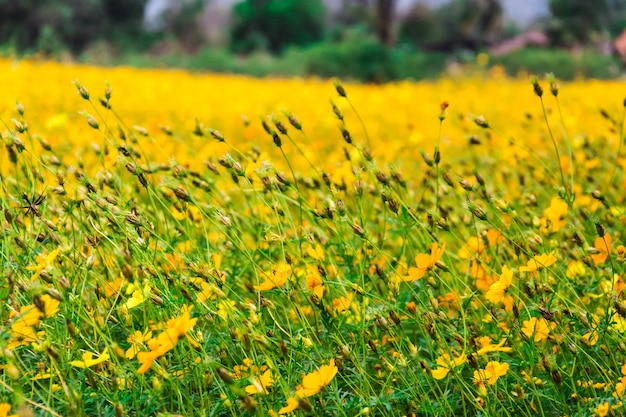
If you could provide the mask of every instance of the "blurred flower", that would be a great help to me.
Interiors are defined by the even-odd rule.
[[[109,360],[110,356],[107,352],[107,348],[100,354],[100,356],[94,359],[94,354],[91,352],[86,352],[82,355],[81,360],[70,361],[69,364],[75,367],[84,368],[88,368],[106,361]]]

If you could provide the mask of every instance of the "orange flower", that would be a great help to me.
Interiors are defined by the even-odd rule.
[[[594,248],[600,252],[598,253],[590,255],[593,260],[595,265],[598,265],[605,262],[611,252],[611,237],[609,234],[605,234],[603,238],[601,237],[596,238],[594,242]]]
[[[198,318],[191,319],[190,314],[190,308],[184,305],[182,315],[167,322],[167,328],[155,338],[148,340],[149,352],[141,352],[137,353],[137,359],[142,366],[138,369],[138,373],[142,374],[148,371],[155,360],[164,355],[175,347],[180,338],[186,336],[189,341],[194,344],[187,334],[195,324]]]
[[[415,281],[423,277],[430,269],[434,268],[436,263],[440,260],[445,250],[446,243],[444,242],[440,249],[438,243],[434,242],[432,246],[430,255],[420,253],[415,258],[416,268],[412,267],[408,270],[409,275],[404,277],[403,280],[409,282]]]

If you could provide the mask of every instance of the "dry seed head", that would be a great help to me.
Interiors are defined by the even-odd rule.
[[[212,137],[218,141],[220,142],[224,142],[225,140],[224,136],[217,130],[213,129],[210,129],[209,131]]]
[[[76,87],[80,96],[84,99],[87,100],[89,100],[90,96],[88,92],[80,83],[76,78],[73,83]]]
[[[291,114],[289,114],[288,117],[288,119],[291,125],[296,129],[300,131],[302,130],[302,126],[300,122],[297,118],[297,117]]]
[[[175,195],[181,200],[187,202],[191,201],[190,195],[189,194],[185,188],[181,185],[178,186],[178,187],[173,190]]]
[[[268,135],[272,135],[273,130],[271,129],[269,125],[265,119],[262,119],[262,126],[265,131]]]
[[[490,127],[489,123],[487,121],[484,116],[483,117],[482,115],[475,118],[474,119],[475,124],[480,127],[486,129]]]
[[[335,88],[339,96],[346,98],[347,97],[346,92],[343,86],[337,82],[335,82]]]
[[[599,237],[602,238],[605,236],[605,230],[602,224],[598,223],[595,223],[595,225],[596,231]]]
[[[341,111],[335,104],[332,100],[331,102],[331,105],[334,113],[339,120],[343,122],[344,118],[344,117]]]
[[[25,109],[23,105],[18,101],[16,101],[16,110],[20,116],[23,116],[25,111]]]
[[[102,107],[104,107],[106,109],[111,109],[111,106],[108,100],[104,98],[99,98],[99,101]]]
[[[460,182],[459,183],[464,190],[468,191],[472,191],[472,186],[467,180],[463,179],[462,179],[458,181]]]
[[[347,144],[352,144],[352,139],[350,134],[349,131],[342,126],[340,128],[343,138]]]
[[[600,190],[596,189],[592,192],[592,197],[597,200],[600,201],[605,201],[605,198]]]
[[[97,130],[99,129],[99,125],[97,121],[93,116],[89,115],[88,115],[86,119],[90,127]]]
[[[379,170],[376,174],[376,177],[379,182],[384,185],[388,185],[389,183],[389,178],[384,172],[380,171]]]
[[[282,141],[280,137],[277,132],[272,131],[272,136],[273,142],[278,148],[282,147]]]
[[[530,81],[533,86],[534,91],[537,96],[541,98],[543,94],[543,90],[540,84],[539,83],[537,76],[532,76],[530,80]]]
[[[275,119],[274,124],[279,132],[284,135],[287,135],[288,133],[288,132],[285,126],[280,121],[276,120]]]
[[[361,237],[365,235],[365,231],[361,226],[357,224],[353,224],[352,227],[354,233]]]
[[[433,167],[435,164],[435,162],[433,158],[427,153],[423,151],[420,151],[422,157],[424,161],[429,167]]]
[[[559,92],[559,86],[553,73],[548,73],[547,75],[547,79],[550,85],[550,89],[551,93],[554,97],[557,97]]]

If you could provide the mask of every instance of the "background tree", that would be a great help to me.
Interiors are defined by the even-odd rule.
[[[591,40],[594,33],[600,32],[607,28],[609,20],[609,5],[607,0],[551,0],[550,7],[553,18],[549,23],[548,32],[551,39],[555,44],[563,46],[571,46],[578,43],[587,43]]]
[[[325,8],[321,0],[244,0],[234,6],[233,11],[233,23],[231,29],[231,45],[234,52],[246,53],[259,48],[265,48],[275,53],[280,53],[287,45],[294,45],[303,46],[322,39],[324,33],[325,19]]]
[[[26,1],[0,0],[0,43],[13,45],[19,50],[37,49],[49,52],[59,52],[54,50],[68,48],[71,52],[79,53],[90,43],[98,39],[119,40],[123,37],[132,37],[141,33],[141,21],[146,0],[30,0]]]

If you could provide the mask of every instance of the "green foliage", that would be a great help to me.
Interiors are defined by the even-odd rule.
[[[597,0],[593,1],[583,0],[551,0],[550,7],[553,18],[549,25],[548,32],[554,43],[558,45],[571,45],[577,43],[584,43],[589,41],[593,32],[601,31],[607,24],[609,11],[606,0]]]
[[[90,43],[99,39],[113,39],[138,33],[146,0],[43,0],[21,1],[0,0],[0,43],[11,44],[18,50],[23,51],[35,49],[53,53],[58,53],[65,49],[75,52],[80,52]]]
[[[358,36],[354,38],[335,43],[323,43],[313,47],[308,51],[306,59],[306,70],[308,74],[324,77],[332,77],[351,78],[366,81],[387,81],[398,77],[391,51],[376,39],[370,36]]]
[[[321,39],[324,31],[325,11],[323,4],[320,0],[244,0],[234,6],[233,11],[233,24],[231,29],[232,41],[231,46],[234,51],[240,53],[248,53],[254,50],[264,49],[277,53],[282,51],[286,46],[293,45],[303,46],[312,43]]]
[[[548,50],[528,48],[520,50],[504,56],[492,58],[492,63],[504,66],[509,74],[516,75],[520,70],[538,74],[543,74],[558,70],[560,77],[564,79],[572,79],[578,75],[586,77],[603,79],[615,77],[619,74],[620,70],[619,64],[614,57],[602,55],[590,50],[586,50],[578,57],[566,51],[553,49]]]

